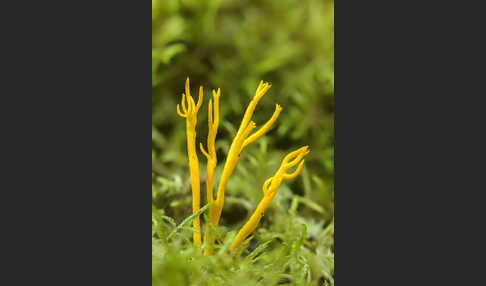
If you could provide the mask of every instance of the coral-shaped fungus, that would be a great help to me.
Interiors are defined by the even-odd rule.
[[[208,118],[209,131],[207,141],[207,150],[200,144],[201,152],[207,157],[206,178],[206,188],[207,200],[210,205],[209,214],[210,223],[217,228],[221,215],[224,202],[224,194],[227,183],[233,172],[239,160],[239,155],[244,148],[255,141],[267,132],[278,117],[282,109],[280,105],[276,105],[273,115],[259,130],[250,135],[256,125],[251,119],[257,104],[272,85],[261,81],[253,97],[246,110],[242,121],[230,148],[217,189],[216,199],[213,195],[214,170],[217,164],[217,160],[215,148],[215,143],[219,122],[219,101],[221,90],[213,91],[213,100],[209,100]],[[267,179],[263,185],[263,197],[253,214],[244,226],[239,230],[230,247],[231,251],[237,247],[254,231],[268,206],[275,195],[283,179],[294,179],[301,171],[304,162],[303,157],[309,153],[308,146],[305,146],[288,154],[283,160],[280,167],[273,177]],[[195,129],[197,121],[197,113],[203,102],[203,86],[199,90],[199,97],[196,104],[190,93],[189,78],[187,78],[181,103],[182,109],[177,104],[177,113],[182,117],[186,118],[187,149],[189,161],[190,177],[193,200],[193,213],[200,209],[200,187],[198,159],[196,151],[196,134]],[[194,219],[193,226],[196,231],[193,234],[193,242],[200,252],[201,242],[200,219],[198,215]],[[204,240],[207,246],[204,251],[204,255],[210,255],[212,251],[212,246],[214,242],[207,229],[205,233]],[[297,165],[299,164],[295,172],[288,174],[287,170]]]

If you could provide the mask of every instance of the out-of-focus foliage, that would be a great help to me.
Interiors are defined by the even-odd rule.
[[[292,285],[332,285],[334,269],[333,251],[334,172],[334,1],[300,0],[265,0],[259,1],[237,0],[152,0],[152,185],[153,285],[268,285],[287,282]],[[221,88],[220,111],[220,126],[216,142],[218,165],[215,171],[215,184],[218,183],[228,150],[246,108],[260,80],[271,82],[272,87],[258,105],[253,120],[260,126],[269,119],[277,102],[284,108],[277,121],[268,133],[242,152],[240,161],[228,184],[222,218],[219,229],[220,247],[247,220],[261,198],[263,182],[275,172],[284,155],[304,145],[309,145],[311,150],[302,172],[296,179],[283,183],[248,246],[238,257],[225,256],[223,249],[212,257],[201,257],[195,254],[190,242],[191,234],[190,224],[181,228],[167,242],[167,237],[191,212],[191,201],[184,120],[176,114],[176,104],[180,101],[187,75],[191,80],[192,91],[195,95],[199,85],[204,85],[205,97],[203,105],[198,114],[197,143],[207,141],[207,109],[211,89]],[[204,181],[206,160],[199,152],[200,177]],[[205,182],[201,186],[202,206],[205,202]]]

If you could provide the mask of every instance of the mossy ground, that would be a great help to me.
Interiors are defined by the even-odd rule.
[[[153,0],[152,15],[152,72],[152,277],[153,285],[333,285],[334,263],[333,245],[334,223],[334,7],[333,1],[299,0],[230,1],[222,0]],[[205,257],[197,255],[191,241],[192,233],[191,223],[180,225],[191,213],[191,198],[185,136],[185,121],[176,114],[176,105],[180,100],[186,76],[190,76],[193,93],[203,84],[205,93],[204,105],[198,113],[197,144],[206,142],[207,130],[207,108],[211,89],[221,88],[220,110],[220,125],[216,144],[218,161],[214,179],[217,184],[230,145],[246,108],[260,80],[268,81],[273,85],[257,107],[253,120],[260,126],[269,119],[277,102],[284,108],[277,121],[268,133],[243,151],[237,167],[228,184],[222,217],[216,234],[218,243],[214,256]],[[297,178],[284,182],[252,237],[233,256],[227,253],[231,238],[249,217],[261,198],[263,182],[275,172],[285,154],[304,145],[310,145],[311,153],[307,156],[304,169]],[[205,206],[205,157],[199,152],[202,198],[201,206]]]

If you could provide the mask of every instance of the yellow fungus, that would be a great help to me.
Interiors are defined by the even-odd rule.
[[[197,121],[197,113],[202,104],[203,98],[203,87],[201,86],[199,90],[199,95],[197,105],[194,101],[190,93],[189,78],[187,78],[185,88],[185,95],[183,92],[181,104],[183,112],[180,111],[179,103],[177,106],[177,112],[181,117],[186,118],[186,120],[187,153],[188,153],[190,173],[190,179],[193,199],[192,203],[193,213],[197,212],[200,208],[200,188],[199,165],[196,149],[196,133],[195,129]],[[193,240],[195,246],[200,250],[201,241],[200,224],[200,219],[198,215],[193,222],[193,226],[198,232],[193,232]],[[187,100],[187,106],[185,105]]]
[[[215,147],[215,141],[218,129],[219,121],[219,99],[221,92],[219,88],[217,92],[213,90],[214,108],[214,117],[213,114],[213,109],[212,100],[209,101],[208,114],[208,129],[209,127],[207,142],[207,152],[203,146],[200,142],[200,148],[202,152],[207,158],[206,175],[206,189],[207,199],[208,203],[212,205],[214,200],[213,195],[213,186],[214,170],[217,164],[217,159]],[[207,242],[211,240],[209,237],[209,229],[207,228],[205,232],[204,241]],[[208,245],[205,250],[204,254],[208,255],[212,253],[210,246]]]
[[[256,125],[251,119],[257,104],[271,86],[270,84],[261,81],[253,97],[246,110],[239,128],[229,150],[218,187],[216,199],[212,199],[209,214],[210,222],[217,228],[220,219],[224,203],[224,194],[227,183],[235,168],[238,162],[240,153],[246,146],[265,134],[276,120],[282,109],[278,104],[274,113],[268,122],[259,130],[249,137],[249,135]],[[211,246],[213,242],[212,238],[208,238],[207,243],[208,247],[205,251],[206,255],[211,254]]]
[[[249,135],[257,126],[251,119],[257,104],[272,85],[261,81],[258,86],[256,91],[246,110],[239,128],[230,148],[217,189],[216,199],[213,195],[214,172],[217,162],[215,144],[219,123],[219,101],[221,90],[213,91],[213,99],[209,100],[208,115],[208,126],[207,149],[200,143],[200,149],[207,159],[206,176],[206,190],[207,200],[210,205],[209,216],[210,223],[217,227],[220,219],[224,202],[224,195],[227,183],[237,165],[240,153],[248,145],[254,142],[266,133],[277,119],[282,109],[281,105],[276,104],[274,113],[268,121],[257,131]],[[285,156],[279,169],[274,176],[266,180],[263,186],[264,196],[254,213],[245,225],[240,229],[231,246],[232,250],[240,245],[243,240],[255,229],[283,180],[295,178],[301,170],[304,162],[303,157],[309,153],[307,145]],[[202,105],[204,88],[200,87],[198,100],[196,104],[190,93],[189,78],[186,79],[185,91],[182,95],[181,107],[177,104],[177,114],[186,119],[187,150],[189,159],[190,177],[193,200],[193,214],[200,209],[200,195],[199,164],[196,149],[196,133],[197,113]],[[196,230],[193,234],[193,240],[199,252],[201,245],[200,219],[198,215],[194,220],[193,225]],[[214,240],[209,233],[209,226],[207,226],[204,238],[206,246],[204,254],[209,256],[212,252],[212,247]],[[295,171],[291,173],[285,172],[299,163]]]
[[[258,131],[253,135],[248,138],[251,141],[245,141],[250,133],[256,126],[254,122],[250,121],[256,106],[259,101],[272,85],[261,81],[254,95],[245,112],[244,116],[237,133],[232,143],[224,166],[222,175],[218,186],[216,199],[210,210],[210,214],[209,216],[212,223],[217,227],[220,218],[224,202],[224,194],[227,183],[235,168],[239,159],[239,155],[245,146],[259,138],[267,131],[278,116],[281,109],[278,105],[276,111],[270,120]]]
[[[263,216],[265,211],[275,195],[281,183],[285,179],[291,179],[296,177],[300,172],[304,162],[303,157],[309,153],[308,146],[305,146],[287,155],[282,162],[280,167],[273,177],[266,180],[262,187],[264,195],[263,199],[260,202],[252,215],[245,225],[241,228],[231,244],[230,249],[232,250],[239,246],[255,229]],[[288,169],[293,167],[300,162],[300,163],[296,170],[292,174],[285,173]]]

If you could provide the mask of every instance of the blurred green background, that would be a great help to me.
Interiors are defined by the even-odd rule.
[[[304,145],[310,145],[311,153],[307,156],[304,169],[296,179],[283,183],[255,234],[252,244],[257,245],[279,235],[282,244],[295,238],[298,227],[290,229],[288,225],[306,225],[305,240],[301,254],[308,260],[309,274],[301,280],[284,275],[293,275],[292,269],[275,268],[276,282],[287,281],[296,285],[332,285],[333,268],[332,238],[322,238],[329,235],[329,225],[333,230],[334,198],[334,1],[312,0],[271,0],[255,1],[207,0],[152,0],[152,147],[153,285],[186,285],[171,275],[179,271],[172,261],[184,260],[184,256],[170,256],[161,239],[171,229],[171,224],[178,224],[191,213],[191,197],[189,187],[189,173],[186,151],[185,120],[176,114],[176,105],[180,102],[186,77],[190,77],[193,96],[202,84],[205,94],[203,106],[198,114],[197,141],[206,145],[207,127],[207,108],[212,89],[221,88],[220,110],[220,123],[216,145],[219,164],[215,172],[215,183],[218,182],[227,152],[247,106],[253,95],[260,80],[270,82],[272,87],[259,103],[253,117],[258,129],[272,116],[276,102],[284,108],[277,121],[266,135],[243,150],[238,166],[228,184],[221,224],[222,235],[237,229],[246,221],[262,196],[261,186],[277,169],[284,155]],[[257,274],[246,273],[248,277],[241,280],[237,276],[228,276],[222,280],[240,285],[261,285]],[[199,152],[202,207],[205,203],[205,187],[204,183],[206,158]],[[272,243],[267,251],[269,255],[280,248]],[[201,269],[191,269],[196,282]],[[184,250],[188,247],[182,240],[177,246]],[[212,264],[210,260],[200,260],[202,264]],[[327,261],[324,266],[318,263],[323,259]],[[326,249],[321,249],[324,240]],[[185,234],[190,237],[190,229]]]

